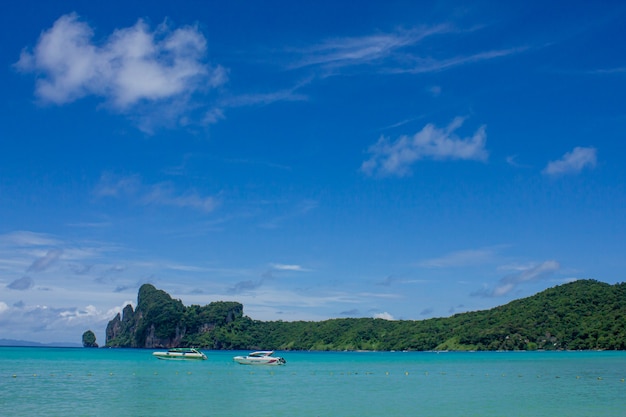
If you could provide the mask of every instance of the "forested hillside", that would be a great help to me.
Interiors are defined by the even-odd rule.
[[[417,321],[401,320],[393,321],[365,318],[335,319],[318,322],[257,321],[243,315],[243,305],[233,302],[218,302],[202,307],[195,305],[186,308],[179,300],[174,300],[166,293],[147,284],[140,288],[136,312],[127,305],[122,319],[119,315],[107,325],[107,346],[134,347],[159,347],[192,346],[213,349],[351,350],[488,350],[593,349],[626,350],[626,283],[611,285],[593,280],[581,280],[552,288],[535,295],[489,310],[458,314],[451,317]]]
[[[106,347],[135,347],[144,348],[161,347],[208,346],[219,349],[219,343],[215,338],[233,322],[243,319],[243,307],[240,303],[232,302],[215,302],[203,307],[196,305],[185,307],[180,300],[172,299],[165,291],[159,290],[149,284],[143,284],[139,290],[137,307],[135,311],[130,304],[124,308],[122,315],[117,314],[115,318],[108,323],[106,330]]]

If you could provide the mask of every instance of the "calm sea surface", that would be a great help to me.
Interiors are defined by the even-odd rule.
[[[554,416],[574,417],[626,416],[626,352],[518,352],[514,353],[346,352],[276,352],[287,360],[287,365],[278,367],[247,366],[234,363],[232,357],[243,352],[223,351],[205,351],[209,360],[194,362],[174,362],[153,358],[150,350],[110,349],[0,347],[0,415],[5,416],[272,416],[302,417],[307,416]]]

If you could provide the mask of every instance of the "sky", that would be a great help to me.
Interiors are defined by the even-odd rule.
[[[129,303],[136,305],[138,287],[148,282],[188,305],[224,301],[242,302],[245,315],[257,320],[320,320],[351,317],[418,320],[489,309],[577,279],[593,279],[612,284],[624,281],[626,238],[626,3],[615,1],[496,2],[432,1],[252,1],[50,2],[26,0],[3,5],[0,26],[0,339],[80,343],[83,331],[94,330],[99,344],[104,345],[106,324]]]

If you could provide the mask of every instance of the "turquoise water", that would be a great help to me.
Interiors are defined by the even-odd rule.
[[[181,362],[164,361],[153,358],[150,350],[59,348],[24,348],[0,347],[0,414],[4,416],[276,416],[302,417],[315,416],[544,416],[590,417],[626,415],[626,352],[478,352],[474,353],[388,352],[277,352],[288,361],[284,367],[251,367],[234,363],[231,357],[244,352],[222,351],[205,351],[209,358],[205,361]]]

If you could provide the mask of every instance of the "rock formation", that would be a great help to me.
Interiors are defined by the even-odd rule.
[[[209,343],[219,345],[217,341],[211,341],[211,334],[215,329],[228,324],[243,316],[243,306],[236,302],[215,302],[203,307],[195,305],[185,307],[180,300],[173,299],[165,292],[149,284],[143,284],[139,290],[137,308],[128,305],[109,322],[106,329],[106,347],[158,348],[167,348],[187,346],[198,340],[199,335],[205,344]]]

